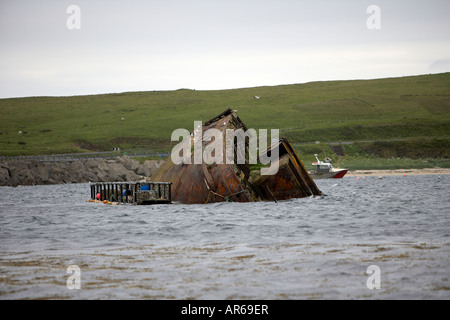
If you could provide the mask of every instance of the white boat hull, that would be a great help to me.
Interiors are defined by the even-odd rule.
[[[337,178],[343,178],[348,171],[348,169],[340,169],[334,168],[327,172],[322,172],[318,173],[315,171],[308,172],[313,179],[318,179]]]

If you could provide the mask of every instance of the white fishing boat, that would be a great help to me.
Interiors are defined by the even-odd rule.
[[[323,160],[325,161],[320,161],[317,154],[315,154],[315,159],[316,157],[317,162],[313,162],[312,164],[315,168],[315,170],[309,172],[310,176],[314,179],[337,178],[341,178],[345,176],[349,169],[334,168],[331,163],[331,159],[327,158]]]

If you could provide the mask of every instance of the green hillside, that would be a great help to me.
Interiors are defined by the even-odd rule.
[[[0,99],[0,155],[20,155],[53,154],[96,151],[108,151],[119,146],[122,150],[141,149],[156,151],[167,151],[171,149],[170,135],[175,128],[193,130],[193,120],[207,120],[230,107],[238,110],[238,114],[249,128],[275,128],[302,152],[317,151],[326,151],[323,142],[334,141],[382,141],[398,139],[412,141],[428,141],[435,138],[443,141],[447,149],[450,129],[450,73],[371,80],[312,82],[311,83],[211,91],[202,91],[183,89],[172,91],[155,91],[67,97],[41,97]],[[388,155],[377,154],[368,146],[363,144],[351,145],[349,152],[364,152],[378,157],[401,156],[392,154]],[[304,143],[321,141],[321,145],[311,145],[302,150]],[[449,157],[448,153],[442,152],[440,158]]]

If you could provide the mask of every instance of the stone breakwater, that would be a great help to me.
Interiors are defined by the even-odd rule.
[[[127,156],[117,157],[118,158],[106,159],[86,160],[82,159],[71,161],[53,161],[21,160],[4,162],[0,162],[0,186],[36,185],[76,183],[112,181],[133,181],[146,180],[160,167],[164,160],[147,160],[142,163]]]

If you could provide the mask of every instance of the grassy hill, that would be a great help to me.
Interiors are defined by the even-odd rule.
[[[193,120],[207,120],[229,107],[239,110],[238,114],[249,128],[279,129],[307,158],[313,152],[332,152],[323,142],[334,141],[347,141],[360,142],[346,148],[353,156],[394,157],[423,158],[415,153],[395,154],[391,140],[408,140],[415,147],[428,148],[427,141],[431,141],[434,149],[438,146],[439,152],[433,152],[432,158],[448,159],[448,141],[450,129],[450,73],[371,80],[336,81],[211,91],[202,91],[183,89],[172,91],[155,91],[67,97],[41,97],[0,99],[0,155],[20,155],[53,154],[96,151],[108,151],[119,146],[122,150],[141,149],[156,151],[167,151],[171,149],[170,135],[175,128],[193,130]],[[382,141],[388,145],[375,148],[373,144]],[[391,149],[390,154],[383,154],[382,150]],[[321,140],[319,145],[310,143]],[[443,144],[433,141],[438,138]]]

